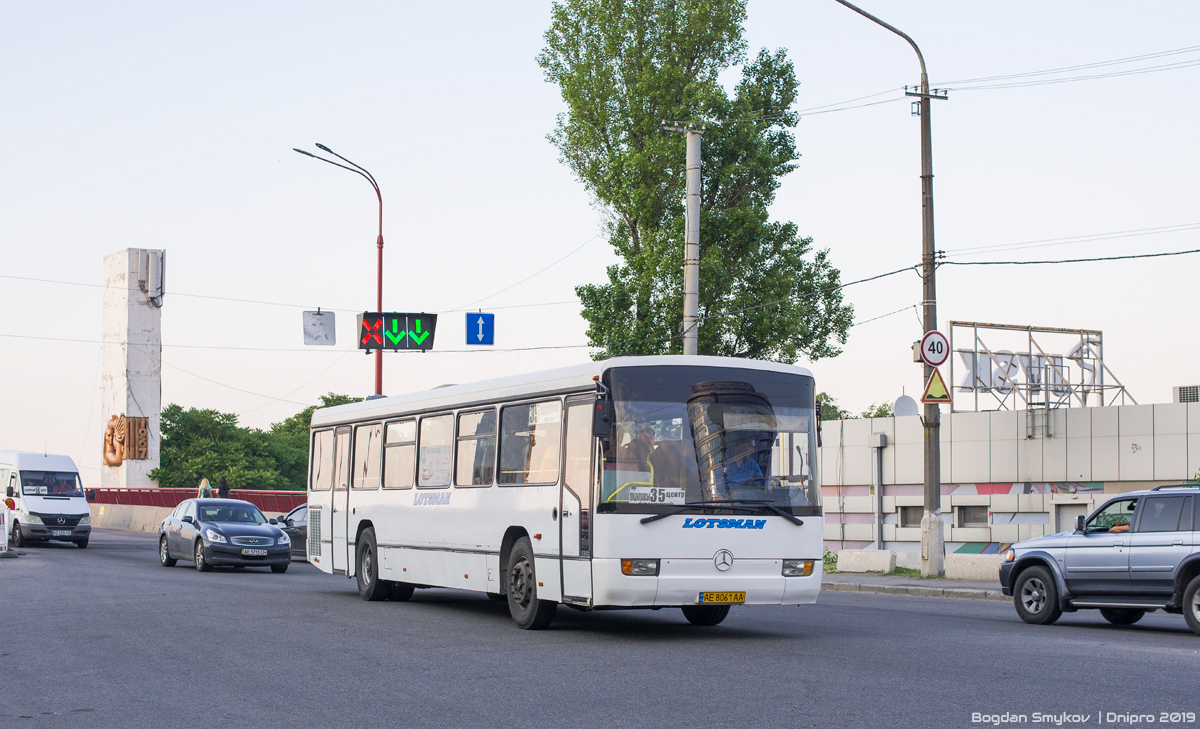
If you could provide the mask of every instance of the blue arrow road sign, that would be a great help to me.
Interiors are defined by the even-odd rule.
[[[495,315],[490,313],[467,313],[466,318],[466,345],[494,345],[494,323]]]

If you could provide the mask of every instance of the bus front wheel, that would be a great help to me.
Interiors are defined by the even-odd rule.
[[[693,605],[682,607],[682,612],[690,624],[700,626],[714,626],[719,624],[728,616],[730,605]]]
[[[539,630],[547,628],[553,620],[557,607],[557,602],[538,599],[537,586],[532,545],[527,537],[521,537],[514,545],[509,557],[507,571],[507,600],[511,616],[520,628],[530,630]]]

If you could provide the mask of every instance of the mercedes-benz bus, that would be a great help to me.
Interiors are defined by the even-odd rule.
[[[365,600],[408,600],[416,588],[439,587],[480,591],[506,603],[516,624],[529,630],[548,627],[560,603],[581,610],[678,607],[693,625],[714,625],[724,620],[731,606],[745,604],[814,604],[820,591],[823,529],[817,461],[818,427],[813,376],[804,368],[761,361],[692,356],[649,356],[620,358],[316,410],[312,420],[308,499],[309,561],[325,572],[354,578]]]

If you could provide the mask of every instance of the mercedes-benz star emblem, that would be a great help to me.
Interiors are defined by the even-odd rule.
[[[722,549],[715,554],[714,559],[714,564],[717,569],[722,572],[727,571],[731,568],[734,561],[734,557],[730,551]]]
[[[66,521],[64,517],[58,517],[57,519],[57,523],[61,525],[65,524]]]

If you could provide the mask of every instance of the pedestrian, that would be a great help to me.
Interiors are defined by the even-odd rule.
[[[199,484],[197,498],[206,498],[210,497],[212,490],[207,478],[202,478]]]
[[[229,498],[229,488],[225,476],[221,476],[217,490],[218,498]]]

